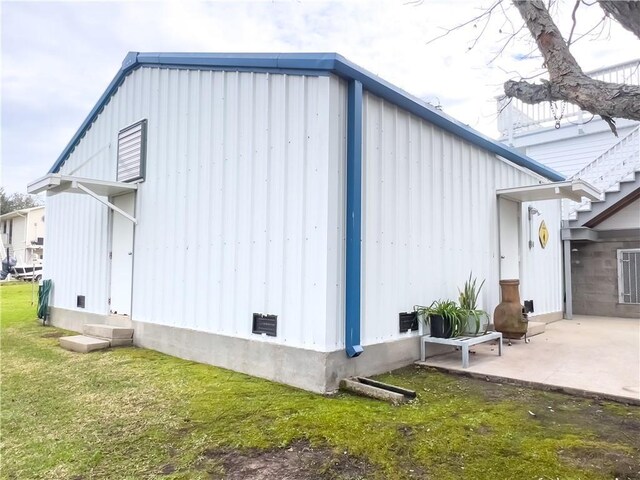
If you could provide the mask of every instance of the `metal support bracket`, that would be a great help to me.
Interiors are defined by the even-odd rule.
[[[89,195],[115,212],[130,220],[133,224],[137,224],[137,220],[132,216],[110,202],[101,197],[91,190],[77,181],[72,181],[72,188],[76,188],[84,192]]]

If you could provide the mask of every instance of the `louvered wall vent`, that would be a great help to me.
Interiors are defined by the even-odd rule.
[[[85,296],[83,295],[77,295],[77,304],[76,302],[77,308],[85,308]]]
[[[118,136],[117,177],[117,181],[128,182],[144,179],[146,158],[146,140],[147,120],[142,120],[120,131]]]
[[[399,314],[399,329],[400,333],[408,331],[418,331],[418,321],[417,312],[404,312]]]
[[[273,315],[254,313],[253,318],[252,333],[259,334],[265,334],[269,336],[277,336],[277,316]]]

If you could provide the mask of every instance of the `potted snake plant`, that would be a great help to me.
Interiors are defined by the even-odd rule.
[[[463,332],[475,335],[486,333],[488,325],[489,316],[487,312],[478,308],[478,296],[486,280],[483,280],[477,287],[477,279],[473,276],[471,272],[461,291],[459,288],[459,304],[464,316],[464,323]],[[484,331],[480,333],[484,329]]]

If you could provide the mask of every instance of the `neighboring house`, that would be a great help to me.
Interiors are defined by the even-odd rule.
[[[504,99],[498,99],[498,123],[502,136],[501,140],[571,179],[584,180],[603,192],[598,203],[586,199],[581,202],[563,201],[563,227],[565,283],[572,286],[567,291],[567,317],[571,319],[572,313],[640,318],[640,299],[638,290],[640,281],[640,209],[638,203],[638,173],[640,169],[640,122],[616,118],[618,137],[614,136],[606,122],[572,105],[527,105],[515,100],[506,103]],[[640,85],[640,59],[588,73],[594,78],[611,82]]]
[[[490,313],[499,302],[499,279],[520,278],[522,297],[535,300],[535,313],[541,320],[563,317],[563,288],[560,233],[561,197],[576,199],[597,193],[486,137],[335,54],[158,54],[133,52],[126,57],[119,72],[49,172],[29,186],[30,193],[47,192],[48,232],[45,277],[52,279],[51,316],[53,324],[80,331],[85,323],[129,322],[135,328],[134,344],[321,392],[335,390],[341,378],[357,374],[374,374],[408,364],[419,358],[418,332],[401,322],[400,314],[439,298],[454,298],[470,272],[487,281],[479,302]],[[537,241],[539,221],[544,219],[549,227],[546,249]]]
[[[45,206],[39,206],[10,212],[0,216],[0,231],[3,248],[1,258],[6,258],[8,249],[9,257],[16,259],[15,268],[20,274],[33,270],[34,266],[38,267],[42,265],[45,233]]]

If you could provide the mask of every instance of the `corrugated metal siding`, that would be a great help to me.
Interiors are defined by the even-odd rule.
[[[133,299],[132,316],[137,320],[257,339],[251,332],[252,312],[278,314],[278,338],[265,340],[322,350],[327,349],[327,272],[338,267],[328,267],[328,176],[337,177],[340,159],[329,155],[329,134],[344,137],[341,103],[339,81],[333,78],[244,73],[142,68],[132,73],[115,95],[63,167],[63,173],[114,180],[117,131],[143,118],[148,118],[147,173],[137,193]],[[79,250],[89,238],[89,228],[83,237],[66,239],[68,247]],[[80,218],[79,205],[66,203],[64,214]],[[64,271],[52,265],[52,273],[68,284]],[[331,231],[333,243],[341,231]]]
[[[615,137],[609,130],[600,132],[581,135],[569,138],[536,145],[526,146],[525,153],[530,157],[554,169],[565,176],[571,176],[610,148],[631,131],[632,127],[619,129],[619,137]]]
[[[328,302],[326,323],[327,335],[327,345],[330,350],[344,347],[345,327],[345,312],[346,240],[346,157],[347,85],[345,81],[332,76],[330,88],[330,118],[334,119],[330,127],[329,163],[328,230],[327,256],[328,262],[327,287]]]
[[[278,337],[270,341],[324,349],[326,307],[327,171],[329,118],[328,111],[328,79],[263,74],[199,71],[149,70],[159,90],[158,117],[150,114],[147,177],[139,192],[139,223],[136,236],[133,316],[139,320],[242,337],[260,338],[251,335],[252,313],[278,314]]]
[[[102,314],[108,313],[109,264],[108,259],[108,213],[105,207],[86,195],[72,194],[59,194],[46,197],[46,211],[47,233],[45,244],[44,267],[44,278],[53,279],[54,284],[51,305],[59,308],[76,309],[76,295],[85,295],[85,311]]]
[[[131,73],[62,168],[62,173],[105,179],[115,179],[117,131],[141,119],[148,118],[146,179],[137,194],[132,317],[137,320],[255,339],[262,338],[251,334],[252,313],[278,314],[278,337],[264,340],[322,350],[327,349],[327,304],[336,316],[336,287],[327,292],[327,277],[335,284],[341,272],[343,260],[328,261],[329,253],[336,258],[337,242],[342,236],[341,220],[335,211],[328,213],[329,202],[342,202],[339,187],[329,188],[329,176],[335,184],[344,155],[344,86],[337,78],[296,76],[278,74],[142,68]],[[89,237],[89,228],[78,238],[68,235],[51,249],[58,252],[62,245],[74,252],[83,249],[86,241],[107,245],[108,235],[94,225],[97,238]],[[53,203],[57,223],[74,210],[75,223],[89,213],[62,196]],[[66,292],[74,281],[59,264],[50,264],[50,271]],[[95,202],[90,207],[106,214],[106,209]],[[108,290],[102,281],[97,288]]]
[[[330,111],[330,78],[201,71],[150,70],[159,91],[158,116],[150,113],[147,177],[139,192],[138,210],[140,222],[136,231],[136,247],[133,316],[139,320],[242,337],[259,338],[251,334],[252,312],[278,314],[278,338],[268,340],[324,350],[326,336],[329,143]]]
[[[492,313],[499,300],[498,271],[498,229],[496,189],[539,183],[538,178],[419,119],[367,92],[364,101],[364,132],[363,295],[363,344],[371,344],[401,337],[398,331],[398,312],[411,310],[416,303],[428,304],[438,298],[457,299],[458,290],[472,270],[478,278],[487,279],[481,297],[481,306]],[[554,266],[554,282],[562,279]],[[555,311],[562,310],[562,304],[551,307]],[[562,265],[559,256],[554,262]],[[548,289],[556,288],[550,281]]]

